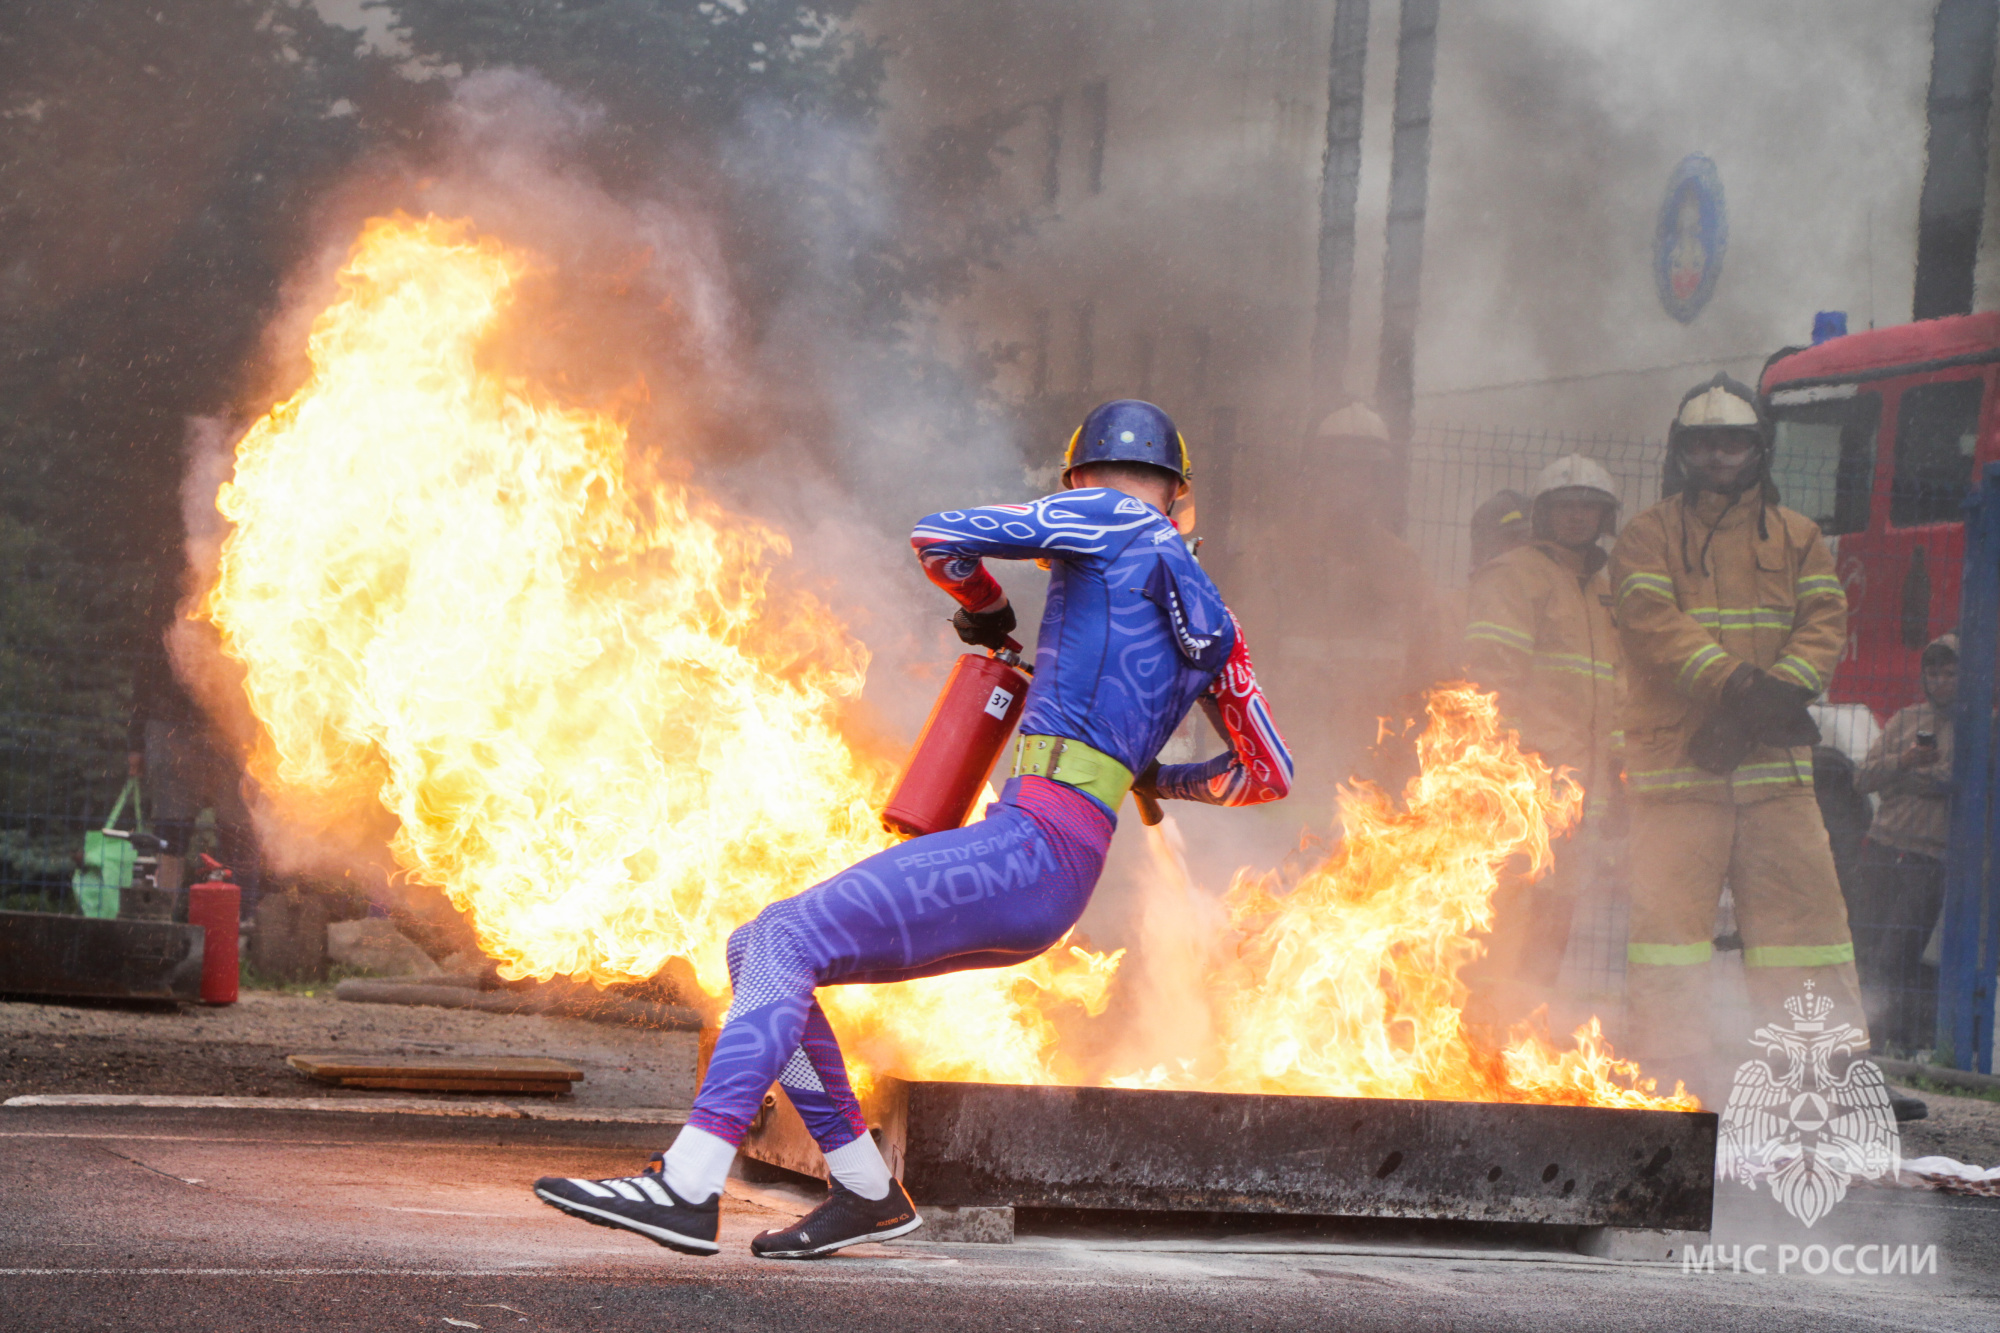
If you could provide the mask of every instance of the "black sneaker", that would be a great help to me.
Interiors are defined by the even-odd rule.
[[[534,1192],[544,1203],[592,1224],[631,1230],[663,1246],[690,1255],[712,1255],[718,1252],[719,1195],[703,1204],[690,1203],[677,1196],[665,1183],[655,1159],[650,1170],[637,1176],[591,1181],[575,1178],[545,1177],[535,1181]]]
[[[924,1224],[900,1181],[892,1180],[890,1192],[880,1200],[867,1200],[835,1182],[825,1202],[789,1228],[763,1232],[751,1240],[752,1253],[760,1257],[778,1259],[806,1259],[822,1257],[847,1246],[889,1240],[909,1234]]]

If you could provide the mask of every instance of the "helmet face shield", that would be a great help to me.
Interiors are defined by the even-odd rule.
[[[1717,454],[1751,453],[1762,447],[1763,437],[1754,427],[1712,427],[1688,428],[1679,436],[1678,447],[1686,454],[1704,453]]]
[[[1580,503],[1593,505],[1616,511],[1619,506],[1618,497],[1604,490],[1587,486],[1571,486],[1551,491],[1538,498],[1541,502],[1550,504],[1569,503]]]
[[[1617,498],[1597,488],[1580,486],[1557,489],[1538,495],[1534,503],[1533,524],[1537,538],[1568,544],[1586,540],[1591,541],[1616,534],[1619,505]],[[1577,530],[1580,520],[1588,523],[1582,532]]]

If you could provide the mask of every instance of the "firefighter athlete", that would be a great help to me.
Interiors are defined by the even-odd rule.
[[[888,983],[961,970],[1012,965],[1037,956],[1071,929],[1091,898],[1126,791],[1226,805],[1261,804],[1287,795],[1293,771],[1252,669],[1241,630],[1165,512],[1187,488],[1187,445],[1165,413],[1148,403],[1120,399],[1094,408],[1069,442],[1062,492],[1032,503],[944,511],[919,521],[911,538],[928,576],[961,605],[953,623],[964,642],[998,649],[1016,624],[1012,608],[982,559],[1047,560],[1051,573],[1015,773],[980,822],[896,845],[763,912],[729,937],[727,956],[734,995],[688,1122],[670,1149],[641,1175],[597,1181],[548,1177],[534,1185],[540,1199],[588,1222],[631,1230],[685,1254],[717,1253],[719,1202],[729,1165],[772,1083],[778,1081],[825,1153],[833,1185],[826,1202],[792,1226],[755,1237],[752,1252],[767,1258],[806,1258],[915,1231],[921,1219],[871,1139],[815,988],[824,985]],[[1232,748],[1206,763],[1160,768],[1154,756],[1201,696],[1213,697]]]
[[[1584,872],[1594,856],[1617,774],[1613,747],[1618,648],[1602,539],[1615,535],[1619,500],[1610,476],[1599,464],[1579,454],[1552,462],[1536,479],[1530,511],[1532,539],[1491,559],[1475,572],[1469,591],[1465,652],[1466,674],[1498,697],[1503,723],[1518,732],[1523,749],[1538,753],[1554,769],[1568,768],[1587,796],[1583,822],[1555,848],[1553,866],[1538,880],[1510,873],[1496,896],[1487,956],[1465,974],[1474,994],[1471,1012],[1476,1019],[1500,1025],[1521,1019],[1556,982]]]
[[[1731,886],[1755,1017],[1769,1021],[1808,980],[1839,1005],[1835,1020],[1863,1024],[1846,911],[1813,788],[1812,746],[1819,738],[1805,705],[1825,687],[1845,641],[1847,600],[1816,524],[1781,505],[1770,475],[1773,431],[1752,390],[1720,374],[1685,395],[1669,432],[1666,498],[1628,524],[1615,546],[1609,571],[1629,681],[1621,717],[1632,812],[1632,895],[1627,982],[1631,1052],[1653,1073],[1682,1079],[1712,1096],[1708,966],[1721,888]]]

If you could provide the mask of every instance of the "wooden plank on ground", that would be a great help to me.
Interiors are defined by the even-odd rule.
[[[573,1083],[584,1079],[582,1071],[564,1062],[540,1057],[492,1056],[386,1055],[345,1053],[301,1053],[288,1056],[287,1063],[310,1077],[336,1086],[417,1091],[567,1093]]]
[[[338,1081],[338,1086],[363,1089],[453,1092],[529,1093],[559,1095],[572,1091],[569,1082],[540,1082],[525,1080],[491,1080],[424,1078],[345,1078]]]

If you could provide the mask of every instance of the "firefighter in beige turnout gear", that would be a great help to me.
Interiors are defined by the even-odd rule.
[[[1651,1073],[1714,1093],[1708,967],[1719,897],[1725,881],[1732,890],[1755,1023],[1780,1018],[1783,1001],[1810,980],[1839,1006],[1832,1020],[1863,1026],[1851,937],[1825,829],[1814,797],[1811,747],[1819,736],[1804,707],[1831,677],[1846,637],[1846,598],[1816,524],[1781,505],[1770,478],[1771,428],[1752,390],[1720,375],[1685,396],[1668,437],[1667,498],[1629,523],[1616,544],[1609,571],[1629,678],[1621,718],[1632,809],[1627,1048]]]
[[[1464,973],[1473,994],[1468,1013],[1476,1020],[1502,1027],[1526,1018],[1555,986],[1584,874],[1598,851],[1607,802],[1617,777],[1613,743],[1618,648],[1601,539],[1614,535],[1619,502],[1611,477],[1595,461],[1573,454],[1545,467],[1533,487],[1531,541],[1496,556],[1475,572],[1470,589],[1464,654],[1467,673],[1482,687],[1496,692],[1504,725],[1518,732],[1523,749],[1537,753],[1554,769],[1566,769],[1585,791],[1584,821],[1555,847],[1552,867],[1534,881],[1518,868],[1507,874],[1496,896],[1487,956]]]

